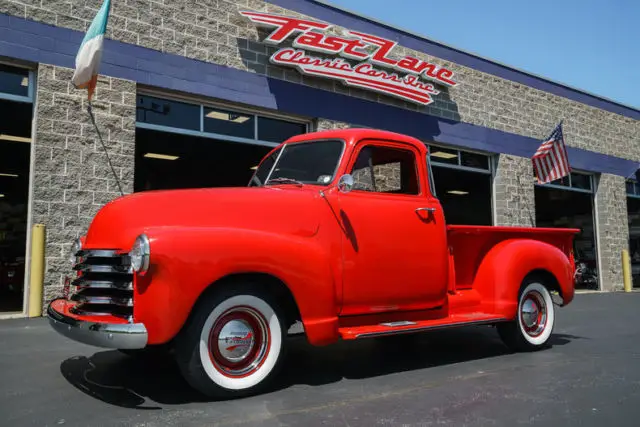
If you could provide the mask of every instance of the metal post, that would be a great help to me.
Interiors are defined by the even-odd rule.
[[[42,315],[44,276],[45,254],[45,226],[42,224],[34,224],[32,231],[30,272],[29,291],[29,298],[28,313],[29,317],[38,317]]]
[[[626,248],[622,252],[622,264],[623,274],[624,288],[625,292],[631,292],[632,288],[631,275],[631,265],[630,261],[629,252]]]

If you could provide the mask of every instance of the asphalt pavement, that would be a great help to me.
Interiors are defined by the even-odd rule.
[[[616,294],[579,294],[570,306],[559,310],[551,348],[539,352],[522,354],[509,353],[491,327],[475,327],[426,333],[416,336],[391,337],[341,343],[323,348],[312,348],[299,340],[295,341],[280,382],[268,393],[243,399],[222,402],[208,401],[192,390],[182,379],[170,358],[146,361],[130,358],[115,351],[96,348],[73,342],[55,333],[44,318],[0,321],[0,426],[304,426],[403,426],[504,426],[533,425],[556,426],[640,426],[640,293]]]

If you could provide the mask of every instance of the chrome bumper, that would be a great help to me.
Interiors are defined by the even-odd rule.
[[[78,320],[57,311],[51,305],[56,301],[52,301],[48,306],[47,312],[50,324],[52,328],[62,335],[79,342],[98,347],[122,349],[139,349],[144,348],[147,344],[148,335],[145,327],[142,323],[126,324],[120,324],[91,322]]]

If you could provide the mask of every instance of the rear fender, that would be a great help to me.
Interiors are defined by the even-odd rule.
[[[146,274],[135,278],[134,313],[135,321],[144,323],[149,331],[149,344],[167,342],[175,336],[187,320],[194,305],[203,292],[222,278],[238,273],[259,273],[271,275],[279,279],[289,288],[299,309],[308,339],[313,344],[320,345],[338,340],[337,303],[335,299],[334,282],[328,256],[311,238],[291,235],[273,234],[253,230],[220,228],[187,228],[183,229],[172,227],[145,230],[150,242],[150,268]]]
[[[525,277],[535,271],[544,271],[554,276],[560,289],[558,289],[563,300],[563,305],[569,304],[574,296],[573,272],[570,259],[558,248],[547,243],[530,239],[514,239],[504,241],[498,244],[489,251],[480,264],[474,282],[474,287],[481,295],[484,309],[492,313],[502,314],[509,319],[515,318],[516,314],[520,287]]]

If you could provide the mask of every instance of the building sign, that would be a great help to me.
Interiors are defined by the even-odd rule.
[[[450,70],[411,56],[406,56],[397,60],[390,57],[397,42],[360,32],[349,31],[350,38],[326,35],[322,32],[331,28],[331,24],[260,12],[240,11],[242,15],[259,25],[273,30],[263,42],[276,47],[295,34],[291,47],[285,47],[278,50],[270,57],[270,63],[296,68],[303,74],[342,81],[347,85],[374,91],[423,105],[427,105],[433,102],[432,96],[439,93],[434,84],[422,79],[427,79],[451,87],[458,85],[453,79],[454,73]],[[322,56],[309,55],[309,51],[326,54]],[[344,59],[359,61],[356,65]],[[333,56],[338,55],[343,58]]]

